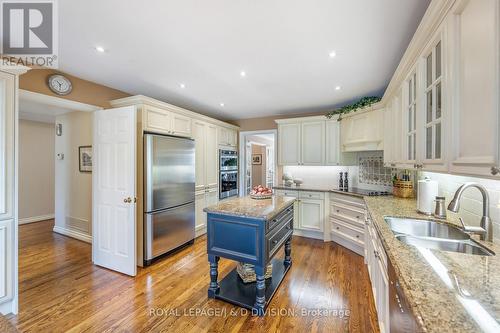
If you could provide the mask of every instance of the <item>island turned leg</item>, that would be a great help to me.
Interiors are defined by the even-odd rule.
[[[285,256],[284,263],[285,265],[289,265],[292,263],[291,254],[291,236],[289,237],[285,243],[284,250],[285,248]]]
[[[265,294],[265,273],[266,267],[256,266],[255,265],[256,279],[256,296],[255,303],[256,313],[259,317],[264,315],[264,309],[266,301]]]
[[[215,298],[215,296],[219,291],[219,285],[217,280],[218,276],[218,262],[220,258],[220,257],[212,255],[208,255],[208,259],[210,264],[210,283],[208,291],[208,297],[211,298]]]

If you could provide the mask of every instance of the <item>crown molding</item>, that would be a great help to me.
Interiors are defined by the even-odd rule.
[[[429,40],[429,36],[433,36],[440,27],[449,12],[457,0],[432,0],[421,21],[395,72],[392,77],[382,99],[382,103],[386,104],[392,96],[396,93],[408,74],[414,66],[419,57],[426,47]]]
[[[156,107],[174,112],[191,118],[204,121],[227,128],[239,130],[239,127],[229,123],[213,118],[191,111],[187,110],[171,104],[149,97],[142,95],[134,95],[136,96],[127,97],[110,101],[111,107],[119,107],[137,105],[146,105]]]

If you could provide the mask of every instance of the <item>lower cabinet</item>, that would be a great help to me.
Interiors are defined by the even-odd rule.
[[[366,219],[365,230],[365,261],[367,265],[371,282],[373,295],[377,311],[380,330],[382,333],[391,331],[390,328],[389,295],[389,282],[387,266],[387,257],[379,239],[378,234],[369,217]]]
[[[325,193],[321,192],[305,191],[299,191],[291,189],[292,190],[277,190],[274,192],[278,195],[293,197],[297,198],[294,208],[294,233],[295,235],[319,239],[324,239],[323,231],[324,229],[326,213],[325,212]]]
[[[330,239],[335,242],[355,252],[360,255],[364,255],[365,241],[365,229],[365,216],[366,216],[364,200],[360,198],[342,194],[332,193],[334,194],[330,194]]]
[[[210,188],[210,189],[199,191],[195,193],[195,231],[196,237],[200,236],[206,233],[207,219],[207,214],[202,210],[206,207],[216,204],[218,201],[218,192],[217,188]]]

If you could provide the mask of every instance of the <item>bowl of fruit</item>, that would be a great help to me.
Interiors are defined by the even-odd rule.
[[[250,197],[254,199],[268,199],[272,197],[273,193],[272,189],[259,185],[253,187],[251,192],[250,193]]]

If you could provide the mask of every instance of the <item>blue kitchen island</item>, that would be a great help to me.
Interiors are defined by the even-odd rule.
[[[291,256],[291,239],[293,231],[294,197],[274,196],[269,199],[258,200],[246,197],[223,200],[216,205],[208,207],[203,210],[207,213],[207,252],[210,265],[210,284],[208,290],[208,297],[223,300],[248,309],[260,316],[264,315],[266,308],[289,269],[292,263]],[[256,282],[250,283],[244,283],[235,269],[218,282],[218,262],[220,257],[255,265]],[[272,261],[272,278],[265,279],[266,266]],[[285,251],[284,259],[273,258],[283,246]]]

